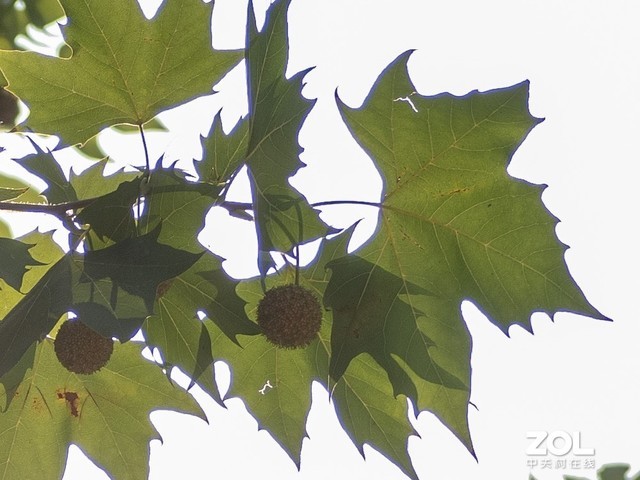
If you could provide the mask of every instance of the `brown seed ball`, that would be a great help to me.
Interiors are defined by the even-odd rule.
[[[76,319],[65,321],[60,328],[54,341],[54,350],[59,361],[69,371],[80,374],[91,374],[97,371],[107,363],[113,351],[113,340],[103,336],[93,330],[82,322]]]
[[[320,329],[322,314],[321,307],[318,300],[314,294],[306,288],[296,285],[277,286],[269,290],[258,304],[257,321],[268,341],[281,348],[298,348],[307,346],[315,339]]]

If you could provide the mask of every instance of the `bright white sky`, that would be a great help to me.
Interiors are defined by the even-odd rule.
[[[409,64],[413,81],[422,95],[446,91],[458,94],[512,85],[528,78],[531,82],[531,112],[547,120],[536,127],[515,155],[509,170],[512,175],[549,186],[542,197],[548,209],[562,221],[556,230],[560,239],[571,247],[566,256],[570,271],[593,305],[615,321],[611,324],[569,314],[556,314],[554,324],[545,315],[534,315],[534,335],[513,327],[508,339],[469,303],[462,308],[474,340],[472,401],[479,409],[469,408],[470,426],[479,462],[429,413],[422,413],[414,423],[422,438],[411,438],[410,449],[416,470],[422,479],[525,479],[529,475],[527,430],[581,432],[582,446],[595,448],[596,467],[613,462],[631,463],[633,473],[640,470],[640,384],[637,380],[640,369],[639,328],[636,299],[640,267],[637,240],[640,110],[640,63],[638,59],[640,8],[636,1],[553,0],[496,0],[476,1],[370,0],[294,0],[290,14],[291,48],[289,74],[316,65],[306,78],[305,96],[319,99],[300,133],[305,167],[292,182],[314,201],[329,199],[377,199],[382,185],[372,164],[340,122],[333,99],[335,88],[345,102],[355,107],[363,101],[378,73],[403,50],[416,49]],[[341,431],[322,388],[315,389],[300,473],[265,432],[259,432],[239,401],[229,400],[227,411],[199,395],[211,424],[186,416],[162,411],[151,415],[165,442],[151,442],[151,479],[270,478],[288,480],[337,478],[393,480],[405,478],[398,469],[369,448],[366,463]],[[166,152],[166,159],[200,157],[198,134],[207,132],[209,119],[223,105],[228,128],[247,107],[242,97],[243,74],[239,69],[220,84],[221,94],[181,108],[164,118],[172,133],[150,135],[152,157]],[[255,242],[250,225],[231,220],[222,212],[213,212],[208,220],[219,225],[240,224],[238,233],[226,242],[203,233],[201,241],[229,260],[225,266],[234,277],[255,274]],[[217,0],[214,43],[221,49],[243,46],[246,1]],[[64,480],[91,480],[107,478],[74,450]],[[372,212],[344,207],[325,210],[325,219],[344,227]],[[569,473],[595,479],[595,470],[534,469],[537,479],[558,479]],[[111,154],[125,162],[142,153],[137,139],[118,140],[121,150]],[[374,226],[365,222],[360,232],[363,240]],[[235,191],[239,198],[247,198],[240,181]],[[184,115],[203,127],[194,131]]]

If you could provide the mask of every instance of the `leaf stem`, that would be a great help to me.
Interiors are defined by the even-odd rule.
[[[63,216],[69,211],[75,211],[87,207],[102,197],[94,197],[75,201],[53,204],[44,204],[20,202],[0,201],[0,211],[9,211],[52,214],[58,216]],[[310,204],[311,207],[318,207],[334,205],[361,205],[379,208],[386,208],[383,204],[376,202],[371,202],[355,200],[333,200]],[[216,204],[230,211],[247,210],[253,210],[253,204],[249,203],[228,201],[224,201]],[[174,188],[159,188],[148,192],[147,195],[151,195],[154,193],[166,193],[166,191],[173,190],[178,191]]]
[[[354,200],[334,200],[330,201],[317,202],[309,205],[312,207],[318,207],[334,205],[343,205],[347,204],[354,205],[361,205],[374,207],[378,208],[382,208],[386,207],[380,202],[373,202]]]
[[[356,200],[332,200],[330,201],[323,201],[310,204],[312,208],[325,206],[338,205],[358,205],[369,206],[379,208],[389,208],[379,202],[372,202]],[[228,201],[223,201],[216,205],[222,207],[230,211],[245,210],[253,210],[253,204],[251,203]]]
[[[142,141],[145,157],[145,163],[147,177],[150,173],[150,161],[149,156],[146,139],[144,132],[144,130],[142,124],[138,125]]]

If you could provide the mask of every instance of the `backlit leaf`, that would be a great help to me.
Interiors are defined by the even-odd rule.
[[[118,338],[124,341],[129,340],[140,327],[147,316],[152,313],[158,287],[164,282],[181,274],[193,265],[201,255],[178,250],[157,242],[159,228],[148,234],[123,241],[101,250],[87,252],[85,256],[70,252],[52,266],[29,292],[9,311],[0,323],[0,377],[9,371],[34,342],[44,337],[65,313],[74,312],[89,326],[105,336]]]
[[[50,338],[38,344],[32,366],[10,391],[14,397],[7,410],[0,415],[0,479],[33,478],[61,478],[70,444],[75,444],[97,464],[118,479],[136,479],[147,478],[149,471],[149,441],[160,438],[149,419],[149,413],[158,408],[175,410],[203,417],[203,413],[192,398],[181,389],[173,387],[156,366],[141,358],[141,346],[132,343],[121,345],[116,343],[112,357],[106,366],[92,375],[78,375],[70,373],[57,361]],[[7,390],[0,386],[0,395],[6,403]]]
[[[136,0],[122,0],[115,9],[110,2],[98,0],[62,0],[62,5],[70,22],[64,30],[67,43],[73,51],[71,58],[65,59],[44,56],[31,52],[0,51],[0,69],[8,81],[10,90],[24,100],[31,110],[29,126],[42,133],[59,134],[67,144],[82,143],[106,127],[121,123],[140,125],[150,120],[160,111],[210,92],[212,87],[242,56],[237,52],[214,51],[211,46],[210,20],[213,4],[205,4],[198,0],[176,0],[164,2],[155,18],[146,21]]]
[[[457,303],[466,298],[473,299],[505,333],[514,322],[530,330],[530,315],[537,310],[552,314],[560,310],[578,312],[598,318],[603,318],[587,301],[567,271],[563,257],[566,247],[557,240],[554,230],[557,221],[544,207],[540,198],[543,188],[508,176],[506,167],[515,150],[538,121],[527,111],[528,83],[483,93],[473,92],[460,98],[447,94],[427,98],[415,93],[406,73],[407,54],[403,54],[383,73],[362,108],[353,110],[341,104],[341,110],[354,135],[377,162],[385,181],[379,229],[373,241],[357,254],[379,267],[433,294]]]
[[[247,161],[255,211],[259,248],[262,253],[258,264],[264,275],[272,263],[266,252],[275,250],[288,252],[297,244],[326,234],[327,228],[319,219],[318,213],[309,206],[305,198],[291,187],[288,179],[303,165],[299,158],[301,150],[297,141],[299,129],[314,103],[301,96],[302,81],[306,72],[300,72],[290,79],[285,78],[288,50],[288,39],[286,17],[290,1],[282,0],[273,4],[268,12],[266,24],[262,32],[258,32],[255,19],[250,7],[250,23],[248,33],[247,65],[249,85],[250,136],[248,146]]]

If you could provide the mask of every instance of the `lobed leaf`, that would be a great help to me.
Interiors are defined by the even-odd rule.
[[[29,250],[34,246],[15,239],[0,237],[0,278],[15,290],[20,290],[24,275],[30,266],[42,265],[42,263],[34,259]]]
[[[249,89],[249,109],[250,133],[246,158],[253,199],[260,254],[259,265],[263,276],[273,264],[268,252],[275,250],[289,252],[295,245],[326,235],[327,227],[319,218],[317,211],[311,208],[305,198],[291,187],[288,180],[303,165],[299,158],[300,149],[297,139],[301,125],[315,102],[307,100],[301,95],[302,81],[306,72],[300,72],[290,79],[285,78],[288,49],[287,26],[287,12],[290,0],[274,2],[270,9],[262,33],[258,31],[250,3],[250,22],[247,41],[247,70]]]
[[[16,161],[29,172],[39,177],[49,185],[41,194],[52,204],[70,202],[77,200],[78,198],[72,185],[70,184],[60,166],[50,151],[44,151],[29,137],[27,137],[37,153],[28,155]]]
[[[160,285],[154,314],[148,317],[142,328],[147,344],[151,347],[158,348],[165,364],[176,366],[191,376],[192,383],[197,382],[220,403],[223,403],[213,378],[213,357],[211,336],[217,333],[216,326],[234,342],[237,334],[257,334],[257,326],[247,319],[244,310],[245,303],[235,293],[235,282],[222,272],[220,259],[206,252],[192,267],[179,276]],[[199,310],[205,312],[209,318],[201,321],[198,317]],[[211,374],[205,375],[208,370]]]
[[[42,133],[57,134],[68,144],[83,143],[108,126],[123,123],[142,125],[161,111],[210,92],[212,87],[242,56],[239,52],[214,51],[211,47],[211,22],[202,20],[211,18],[212,4],[205,4],[198,0],[174,0],[163,4],[152,21],[145,20],[137,1],[122,0],[115,9],[111,3],[98,0],[62,0],[62,5],[70,22],[65,29],[66,41],[73,53],[70,58],[47,57],[31,52],[0,51],[0,70],[9,83],[9,90],[24,100],[31,110],[29,127]]]
[[[554,231],[557,221],[544,207],[540,199],[542,188],[511,177],[505,172],[508,161],[531,129],[539,122],[528,111],[528,83],[482,93],[472,92],[462,97],[443,94],[433,97],[424,97],[416,93],[408,78],[405,66],[410,54],[405,52],[382,74],[362,108],[353,110],[341,104],[340,109],[353,134],[377,162],[385,183],[380,216],[380,227],[374,239],[358,255],[411,284],[417,285],[433,294],[457,303],[466,298],[474,299],[504,332],[514,322],[530,330],[530,316],[535,310],[550,313],[560,310],[582,313],[598,318],[604,318],[588,302],[569,274],[563,257],[566,247],[557,240]]]
[[[221,111],[219,111],[214,118],[210,132],[203,140],[203,160],[194,163],[201,181],[217,185],[221,184],[229,180],[236,171],[244,164],[248,148],[249,134],[249,121],[241,119],[231,132],[227,135],[223,132],[221,118]]]
[[[0,387],[0,395],[5,401],[8,394],[13,397],[9,406],[0,416],[0,479],[31,478],[61,478],[66,460],[68,447],[73,442],[99,466],[118,479],[134,479],[147,478],[149,471],[149,440],[161,438],[149,420],[149,413],[156,409],[170,409],[204,417],[203,413],[191,396],[182,390],[172,386],[156,366],[141,358],[141,346],[132,343],[121,345],[116,343],[112,357],[107,365],[93,375],[79,375],[70,373],[57,361],[51,339],[46,339],[35,348],[33,365],[22,378],[13,379],[18,382],[11,389]]]
[[[157,242],[159,228],[148,234],[123,241],[101,250],[87,252],[84,256],[69,252],[50,268],[35,285],[6,315],[0,323],[0,377],[9,371],[20,359],[33,343],[48,334],[64,313],[75,312],[84,323],[105,336],[118,338],[123,341],[129,340],[140,327],[145,319],[152,312],[158,286],[167,280],[179,275],[193,265],[201,255],[178,250]]]

